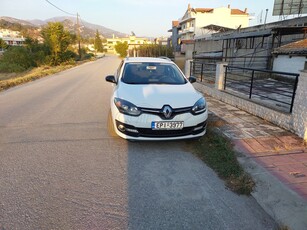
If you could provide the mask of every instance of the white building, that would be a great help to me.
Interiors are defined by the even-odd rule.
[[[179,21],[179,25],[181,29],[179,32],[179,36],[181,40],[182,44],[181,48],[181,52],[185,53],[185,44],[189,44],[193,43],[193,40],[199,37],[201,37],[211,32],[210,31],[207,26],[212,25],[232,29],[237,29],[247,27],[249,26],[249,19],[250,17],[246,9],[243,11],[239,9],[231,9],[229,4],[228,7],[212,8],[192,8],[189,3],[188,8],[185,13],[183,17]]]
[[[285,45],[278,48],[273,51],[274,57],[273,67],[273,71],[289,72],[293,73],[297,73],[299,74],[301,70],[307,69],[307,39],[303,39],[305,40],[302,40]]]
[[[13,46],[20,46],[24,44],[25,40],[25,39],[22,35],[21,36],[19,31],[14,31],[6,29],[0,29],[0,38],[5,41],[8,45]]]
[[[106,48],[108,53],[116,54],[115,46],[117,43],[118,42],[127,42],[128,44],[128,51],[131,50],[135,50],[139,47],[143,45],[149,44],[153,44],[152,43],[148,38],[141,37],[137,37],[134,35],[130,35],[132,36],[122,38],[114,37],[113,35],[113,38],[107,38],[107,43],[102,45]]]

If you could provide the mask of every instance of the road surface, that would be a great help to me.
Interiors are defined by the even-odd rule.
[[[0,93],[0,229],[124,229],[214,229],[249,229],[274,229],[275,222],[265,213],[253,198],[237,195],[226,189],[223,183],[210,168],[187,150],[183,141],[173,142],[149,142],[131,143],[117,137],[110,136],[108,129],[109,100],[113,86],[104,80],[105,76],[115,72],[120,61],[117,57],[108,56],[93,62],[84,64],[80,66]]]

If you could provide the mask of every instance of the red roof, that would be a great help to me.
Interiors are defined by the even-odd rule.
[[[231,9],[231,14],[236,15],[247,15],[249,14],[245,11],[247,10],[243,11],[239,9]]]
[[[306,54],[307,52],[307,39],[304,39],[299,41],[291,43],[290,43],[275,49],[273,53],[278,54],[294,54],[292,53],[301,54]]]
[[[196,12],[205,13],[213,12],[214,9],[212,8],[196,8],[194,9]]]
[[[214,8],[193,8],[192,10],[196,11],[194,12],[205,13],[212,13],[214,10]],[[246,8],[244,11],[243,11],[239,9],[231,9],[231,14],[234,15],[248,15],[247,10]]]
[[[179,25],[179,21],[172,21],[172,27],[178,27]]]
[[[194,44],[194,40],[182,40],[181,43],[184,44]]]

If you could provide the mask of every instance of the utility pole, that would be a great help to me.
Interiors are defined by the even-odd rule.
[[[77,34],[78,46],[79,60],[81,60],[81,51],[80,36],[80,28],[79,19],[79,15],[77,12]]]

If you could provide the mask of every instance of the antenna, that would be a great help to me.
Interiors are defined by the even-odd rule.
[[[265,19],[264,24],[264,28],[265,28],[267,20],[268,9],[266,9]]]

